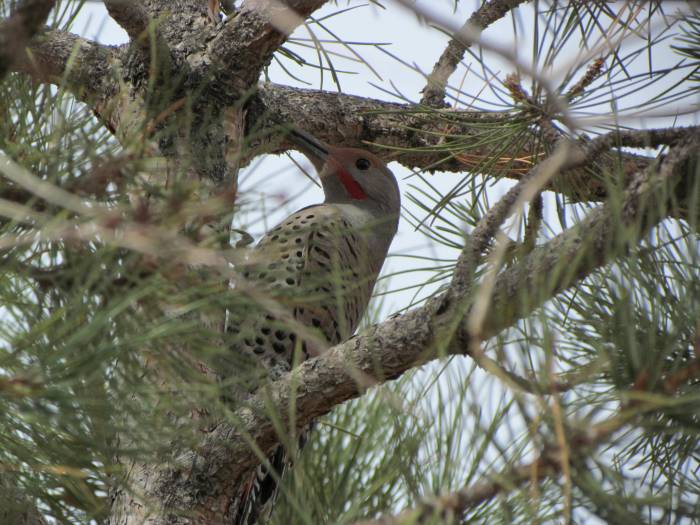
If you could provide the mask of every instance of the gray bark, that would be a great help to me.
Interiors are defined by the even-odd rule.
[[[289,150],[290,144],[265,135],[278,121],[303,122],[306,130],[330,143],[367,146],[386,160],[396,160],[404,165],[460,172],[476,168],[457,155],[448,156],[434,148],[433,140],[409,128],[442,132],[445,122],[437,122],[436,113],[423,107],[268,84],[256,86],[260,73],[292,29],[323,4],[323,0],[249,1],[224,23],[214,23],[203,0],[147,0],[135,11],[129,11],[125,2],[108,2],[112,16],[128,31],[133,42],[118,48],[106,47],[67,33],[49,31],[32,42],[28,53],[10,66],[43,82],[59,83],[64,77],[76,97],[90,104],[111,130],[127,145],[134,136],[141,137],[166,160],[163,183],[183,170],[202,184],[202,199],[221,198],[224,205],[217,219],[224,222],[235,197],[238,166],[257,154]],[[670,202],[671,186],[684,172],[685,161],[697,148],[697,143],[685,141],[658,165],[646,158],[607,150],[588,166],[551,179],[546,188],[560,192],[575,200],[603,200],[606,196],[605,173],[621,173],[628,188],[622,209],[607,205],[595,209],[582,222],[497,274],[488,315],[476,331],[468,325],[469,310],[467,298],[445,293],[422,306],[388,320],[309,361],[254,396],[250,403],[236,412],[237,426],[221,423],[206,434],[197,450],[177,451],[169,466],[135,465],[130,480],[136,491],[118,493],[113,505],[111,524],[225,523],[240,480],[259,463],[249,443],[268,453],[279,441],[267,407],[270,400],[286,425],[291,420],[285,411],[291,396],[296,398],[295,426],[300,429],[342,402],[362,395],[369,387],[395,378],[445,354],[467,354],[472,346],[508,328],[550,299],[637,244],[646,231],[666,215],[681,213],[666,208],[665,214],[654,213]],[[480,135],[484,123],[500,124],[515,118],[510,114],[486,114],[445,109],[438,112],[462,135]],[[149,97],[147,57],[140,41],[145,27],[156,18],[159,61],[158,88],[168,87],[160,98]],[[508,153],[513,158],[529,155],[541,159],[540,138],[534,134],[523,139],[520,151]],[[257,146],[247,158],[239,158],[244,134]],[[514,161],[506,175],[520,179],[528,170]],[[483,146],[469,153],[487,158],[494,152]],[[520,2],[504,2],[501,16]],[[423,148],[403,154],[391,148]],[[620,220],[631,227],[623,233],[617,225]],[[68,68],[72,52],[79,58]],[[192,102],[186,111],[183,100]]]

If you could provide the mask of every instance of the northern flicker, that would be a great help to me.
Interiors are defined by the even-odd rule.
[[[232,314],[229,320],[229,332],[235,352],[240,357],[256,363],[270,375],[274,376],[350,337],[356,329],[371,297],[372,291],[399,222],[400,194],[395,177],[379,158],[365,150],[330,146],[301,131],[292,129],[288,136],[310,160],[318,172],[325,197],[324,202],[304,208],[291,215],[267,233],[251,252],[250,263],[240,269],[247,282],[274,299],[289,312],[294,322],[292,326],[268,312]],[[278,478],[285,466],[285,451],[281,445],[270,457],[270,464],[277,471],[274,476],[262,469],[240,487],[241,496],[230,513],[233,524],[254,524],[262,507],[271,508]]]

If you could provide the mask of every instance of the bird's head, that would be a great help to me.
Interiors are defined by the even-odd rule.
[[[311,161],[318,171],[327,203],[351,203],[381,213],[398,217],[400,209],[400,195],[398,185],[394,176],[381,159],[369,152],[361,149],[330,146],[302,131],[293,128],[289,133],[289,137]]]

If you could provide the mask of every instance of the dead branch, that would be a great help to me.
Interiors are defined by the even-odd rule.
[[[432,71],[428,77],[426,86],[423,91],[421,103],[429,106],[438,107],[445,106],[444,97],[448,80],[457,67],[471,43],[456,37],[453,37],[434,66]],[[527,0],[491,0],[482,4],[480,8],[474,11],[463,27],[462,33],[471,28],[477,31],[482,31]]]

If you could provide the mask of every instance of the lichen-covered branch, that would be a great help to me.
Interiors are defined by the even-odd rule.
[[[445,90],[448,80],[464,56],[465,51],[470,47],[470,43],[455,36],[449,42],[427,79],[427,84],[423,92],[421,103],[429,106],[440,107],[444,105]],[[507,13],[527,0],[490,0],[482,4],[470,17],[463,27],[463,29],[471,28],[482,31],[490,25],[503,17]]]
[[[18,59],[24,53],[24,49],[32,38],[42,29],[56,0],[21,0],[9,18],[0,22],[0,80],[4,77]]]
[[[518,180],[531,169],[533,159],[539,161],[543,152],[542,146],[534,132],[523,137],[518,151],[509,151],[505,157],[497,151],[492,141],[485,140],[490,129],[513,124],[520,118],[516,113],[464,111],[451,109],[427,110],[409,103],[398,103],[350,95],[295,88],[267,83],[259,86],[258,92],[249,106],[248,127],[252,139],[259,137],[253,156],[262,152],[277,153],[290,149],[291,145],[265,133],[279,121],[303,122],[305,130],[329,143],[368,148],[387,162],[396,161],[408,167],[430,171],[465,172],[483,173],[484,166],[496,171],[492,174]],[[546,189],[566,195],[571,201],[602,201],[608,193],[604,173],[619,173],[620,163],[627,178],[619,183],[625,184],[633,174],[649,165],[648,157],[613,151],[603,153],[584,169],[571,170],[567,177],[550,181]],[[441,135],[447,133],[448,129],[452,135],[460,138],[460,145],[452,151],[448,150],[444,141],[438,144]],[[465,151],[464,143],[476,144]],[[494,157],[500,158],[499,162],[493,162]]]
[[[226,97],[236,99],[255,85],[263,67],[269,63],[273,54],[295,28],[302,24],[309,15],[324,4],[327,0],[246,0],[237,15],[228,19],[223,28],[208,46],[208,55],[211,62],[210,72],[216,80],[211,86],[222,94],[226,90]]]
[[[495,155],[488,141],[481,140],[485,129],[511,123],[519,118],[516,113],[491,113],[460,111],[451,109],[423,111],[417,106],[349,95],[263,84],[246,106],[244,127],[257,147],[240,161],[244,163],[260,153],[278,153],[290,148],[289,144],[270,139],[269,131],[278,121],[303,122],[307,131],[330,143],[368,147],[388,161],[395,160],[409,167],[433,171],[476,172],[484,165],[496,166],[499,174],[518,179],[531,168],[530,159],[539,157],[541,147],[534,133],[521,143],[520,151],[508,152],[508,157],[497,163],[485,163]],[[49,31],[33,42],[30,52],[14,69],[28,73],[40,81],[65,84],[83,101],[92,101],[93,106],[120,138],[129,137],[133,128],[140,129],[147,116],[144,94],[125,83],[122,95],[115,92],[120,84],[112,81],[114,66],[125,67],[123,51],[94,43],[69,33]],[[621,160],[628,175],[648,166],[649,158],[628,154],[609,153],[600,156],[590,169],[572,171],[567,177],[555,180],[546,188],[566,195],[572,201],[603,200],[607,193],[605,178],[594,174],[615,173]],[[229,166],[237,164],[240,139],[208,137],[209,148],[195,149],[210,152],[208,161],[198,168],[203,172],[209,170],[212,180],[234,180]],[[440,133],[444,132],[449,121],[450,132],[468,142],[479,145],[465,151],[458,149],[451,151],[435,146]],[[224,108],[222,129],[242,130],[241,105]],[[175,37],[176,31],[165,24],[159,28],[166,41]],[[172,109],[175,100],[161,112],[170,118],[178,116]],[[214,108],[218,106],[215,94],[210,94],[213,98],[210,105],[202,98],[198,103]],[[227,144],[225,153],[214,154],[220,144]],[[73,49],[77,49],[75,59],[69,61]],[[197,21],[207,16],[197,12]],[[463,139],[470,136],[475,137],[471,142]],[[183,36],[183,45],[190,41]],[[274,120],[266,117],[276,115]]]
[[[452,294],[464,295],[482,255],[495,240],[498,229],[518,208],[540,193],[550,180],[562,173],[593,163],[596,158],[616,146],[649,147],[657,147],[662,144],[669,145],[699,134],[700,130],[697,126],[680,128],[657,129],[637,131],[614,131],[597,137],[587,143],[561,140],[552,155],[544,159],[526,174],[493,205],[481,219],[474,229],[457,262],[451,284]]]

